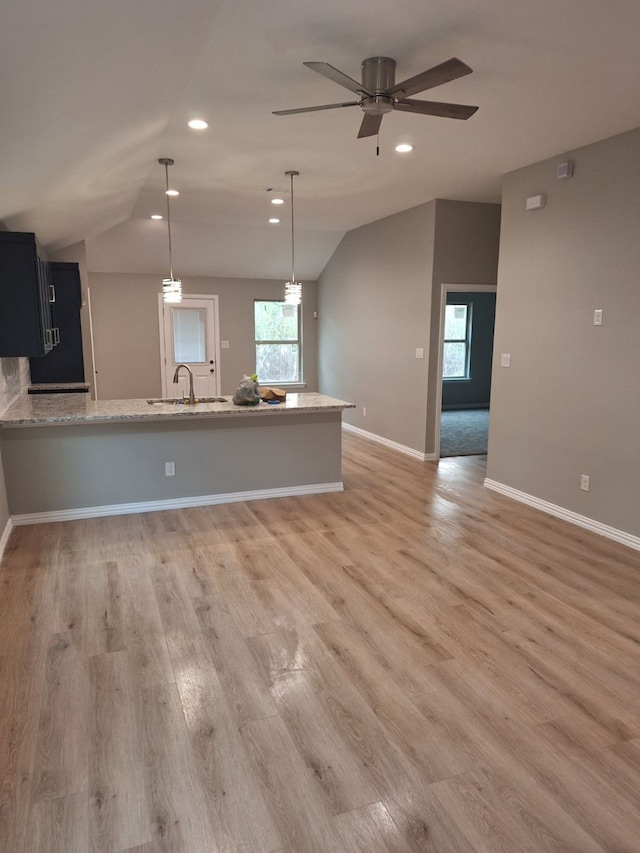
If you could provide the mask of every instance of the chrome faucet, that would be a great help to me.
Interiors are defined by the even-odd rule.
[[[191,368],[187,365],[182,363],[177,365],[173,378],[173,383],[178,385],[179,379],[179,372],[181,368],[185,368],[188,372],[189,376],[189,404],[195,405],[196,401],[193,384],[193,374]]]

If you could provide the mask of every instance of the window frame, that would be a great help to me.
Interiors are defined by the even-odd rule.
[[[462,382],[471,380],[470,368],[471,364],[472,315],[473,311],[473,305],[472,301],[466,301],[456,300],[456,302],[446,302],[445,307],[445,324],[443,331],[442,382]],[[458,376],[444,376],[445,354],[446,343],[464,343],[465,347],[464,365],[464,375]],[[466,307],[466,313],[465,333],[464,337],[451,338],[447,338],[444,333],[446,326],[446,309],[450,307]]]
[[[285,302],[284,298],[254,298],[253,303],[254,359],[255,371],[258,375],[258,380],[284,387],[303,386],[303,353],[302,304],[294,305]],[[256,333],[256,307],[258,303],[276,303],[296,310],[297,320],[297,337],[293,339],[258,340]],[[258,345],[294,345],[298,346],[297,375],[297,380],[264,379],[260,375],[258,369]]]

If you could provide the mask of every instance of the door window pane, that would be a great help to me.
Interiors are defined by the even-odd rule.
[[[172,316],[174,357],[174,363],[201,364],[206,363],[206,313],[204,309],[188,308],[172,308]]]

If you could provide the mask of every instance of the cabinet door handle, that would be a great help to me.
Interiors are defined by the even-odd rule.
[[[53,345],[56,346],[60,343],[60,334],[59,327],[54,327],[53,330]]]
[[[53,347],[52,336],[52,330],[48,328],[46,329],[45,342],[45,348],[51,349]]]
[[[49,285],[50,289],[50,295],[49,302],[51,303],[55,303],[56,301],[55,287],[53,283]]]

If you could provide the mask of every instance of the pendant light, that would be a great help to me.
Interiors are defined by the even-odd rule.
[[[163,298],[165,302],[174,303],[182,302],[182,285],[181,280],[174,278],[172,266],[171,220],[170,219],[170,199],[168,175],[168,167],[174,164],[174,160],[170,158],[160,158],[158,162],[165,167],[166,187],[167,222],[168,240],[169,257],[170,277],[163,279]]]
[[[291,217],[291,279],[285,283],[285,304],[300,305],[302,300],[302,283],[295,280],[295,242],[294,219],[294,177],[299,176],[299,171],[288,171],[285,173],[290,179]]]

